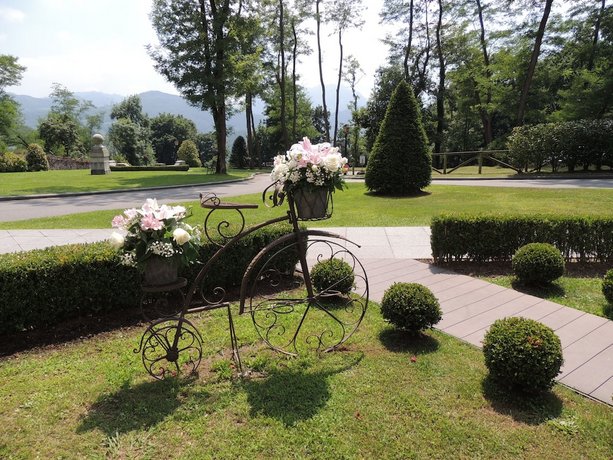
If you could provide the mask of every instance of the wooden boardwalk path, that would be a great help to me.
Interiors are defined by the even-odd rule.
[[[564,363],[557,381],[590,397],[613,406],[613,321],[483,281],[449,271],[412,259],[364,258],[360,257],[369,278],[371,301],[380,302],[386,289],[394,282],[415,282],[427,286],[439,300],[444,316],[435,328],[479,347],[488,328],[497,319],[512,316],[520,316],[537,320],[552,328],[559,337],[563,348]]]

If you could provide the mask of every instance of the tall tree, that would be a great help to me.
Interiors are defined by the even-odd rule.
[[[435,152],[441,152],[445,127],[445,96],[446,64],[442,41],[443,15],[443,5],[442,0],[438,0],[438,19],[436,27],[436,47],[439,64],[439,74],[438,87],[436,93],[437,121],[437,127],[435,140],[434,144]]]
[[[235,93],[235,83],[231,70],[232,55],[237,51],[236,43],[231,38],[229,31],[241,13],[243,0],[200,0],[196,3],[192,0],[154,0],[151,15],[151,20],[160,42],[160,47],[148,47],[149,54],[155,62],[155,67],[168,81],[172,82],[186,99],[192,104],[212,113],[217,137],[218,158],[216,168],[216,173],[226,173],[226,151],[228,104],[228,98]]]
[[[553,2],[553,0],[545,0],[545,3],[539,26],[537,30],[529,64],[522,86],[516,121],[518,125],[523,125],[527,99],[540,53],[540,50],[549,16]]]
[[[352,128],[351,126],[352,140],[351,142],[352,148],[351,162],[353,166],[358,162],[359,156],[358,152],[360,131],[360,115],[358,111],[358,103],[359,97],[357,93],[356,86],[359,81],[364,74],[364,72],[356,58],[350,54],[346,59],[347,69],[344,76],[344,80],[349,84],[352,94],[352,101],[348,106],[352,114]]]
[[[173,164],[177,161],[178,147],[186,140],[196,141],[197,137],[197,130],[195,124],[190,120],[180,115],[175,115],[166,113],[162,113],[157,116],[152,118],[150,123],[151,141],[158,162],[169,164]]]
[[[340,95],[340,87],[343,75],[344,52],[343,41],[343,34],[350,27],[361,28],[364,22],[362,16],[364,8],[361,0],[336,0],[330,12],[330,20],[334,25],[337,36],[339,49],[339,65],[336,90],[335,109],[335,117],[333,137],[333,142],[335,146],[337,142],[339,120],[338,122]]]
[[[139,95],[133,95],[126,98],[118,104],[113,105],[110,117],[114,121],[109,130],[109,138],[110,142],[117,151],[126,157],[130,164],[135,165],[146,165],[154,162],[151,140],[150,121],[147,115],[142,111],[142,107]]]
[[[0,153],[3,153],[5,147],[17,126],[20,125],[20,115],[19,104],[5,92],[6,87],[17,85],[21,80],[26,67],[19,65],[17,57],[9,55],[0,55]]]

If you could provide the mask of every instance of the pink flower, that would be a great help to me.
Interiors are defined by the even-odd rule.
[[[134,208],[129,208],[131,209],[127,209],[124,211],[124,215],[130,220],[133,219],[138,215],[138,211]]]
[[[145,214],[149,214],[159,209],[159,206],[156,199],[152,199],[148,198],[142,207],[142,211],[143,210]]]
[[[312,145],[308,137],[303,137],[302,146],[303,149],[307,152],[311,152],[312,150]]]
[[[120,228],[124,227],[126,223],[126,219],[121,215],[118,215],[114,217],[112,221],[112,227],[116,228]]]
[[[152,215],[145,215],[141,220],[141,224],[140,222],[141,229],[145,231],[150,230],[159,230],[163,228],[163,223]]]

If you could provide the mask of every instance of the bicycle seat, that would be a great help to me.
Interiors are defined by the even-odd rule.
[[[212,194],[206,194],[200,193],[200,203],[202,208],[209,209],[234,209],[238,210],[243,209],[254,209],[258,208],[258,204],[245,204],[226,202],[222,202],[216,195]]]

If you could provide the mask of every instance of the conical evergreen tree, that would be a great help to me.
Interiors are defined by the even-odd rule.
[[[393,93],[383,121],[368,161],[365,178],[366,187],[371,191],[378,193],[390,195],[401,195],[415,193],[431,183],[431,156],[426,135],[421,120],[421,116],[415,96],[410,86],[403,80],[396,88]]]

